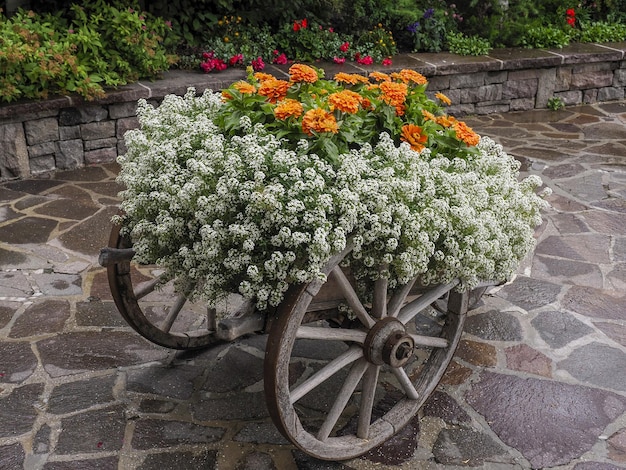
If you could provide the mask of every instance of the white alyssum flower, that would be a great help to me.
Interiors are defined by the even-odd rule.
[[[422,283],[441,283],[460,277],[463,288],[469,288],[486,279],[503,280],[510,276],[534,244],[534,227],[541,223],[541,210],[546,204],[535,192],[542,182],[534,176],[518,182],[519,164],[490,139],[482,137],[476,154],[463,160],[432,156],[428,149],[416,154],[406,143],[397,147],[387,133],[339,157],[338,162],[328,162],[309,150],[309,143],[302,140],[294,150],[285,147],[284,142],[244,116],[241,120],[245,136],[226,138],[212,120],[222,104],[220,95],[208,91],[199,97],[191,90],[183,97],[167,96],[157,109],[140,100],[138,111],[141,129],[126,133],[127,155],[118,158],[121,168],[119,179],[126,189],[121,192],[124,229],[131,235],[139,261],[162,265],[182,290],[214,303],[233,291],[255,300],[259,309],[279,305],[289,285],[325,278],[322,269],[331,256],[343,250],[349,241],[355,246],[346,262],[365,293],[378,276],[388,276],[391,286],[406,283],[419,275]]]

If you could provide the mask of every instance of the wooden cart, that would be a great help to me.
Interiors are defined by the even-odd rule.
[[[422,289],[414,282],[407,284],[388,297],[386,280],[376,282],[371,304],[362,303],[339,264],[350,252],[350,247],[333,257],[324,268],[329,281],[292,286],[276,312],[268,315],[255,312],[245,303],[227,319],[217,322],[214,310],[189,301],[184,294],[176,294],[170,284],[163,285],[158,266],[139,265],[133,262],[132,242],[120,234],[119,227],[113,227],[108,246],[101,251],[100,263],[107,268],[111,291],[118,310],[131,327],[150,341],[167,348],[184,349],[206,348],[251,333],[269,333],[264,364],[264,376],[266,403],[274,423],[284,436],[303,451],[317,458],[329,460],[343,460],[359,456],[389,439],[412,419],[438,384],[453,356],[460,339],[467,310],[476,303],[487,287],[482,286],[468,293],[457,293],[454,289],[458,282]],[[305,367],[301,367],[308,351],[325,351]],[[353,314],[348,317],[340,305],[348,305]]]

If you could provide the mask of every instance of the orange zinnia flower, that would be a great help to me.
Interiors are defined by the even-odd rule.
[[[397,106],[403,104],[406,98],[407,93],[408,89],[407,85],[403,83],[387,82],[382,82],[380,85],[380,89],[382,92],[382,100],[393,106]]]
[[[447,128],[452,126],[456,121],[456,119],[452,116],[439,116],[436,118],[436,122],[442,126]]]
[[[427,84],[427,79],[423,75],[413,70],[404,69],[397,73],[394,73],[390,76],[394,79],[398,79],[404,83],[414,83],[420,85]]]
[[[303,64],[295,64],[290,67],[289,72],[291,81],[295,83],[304,82],[311,83],[315,83],[318,79],[318,75],[316,71],[311,67]]]
[[[262,82],[269,79],[274,79],[276,78],[272,75],[267,73],[260,72],[256,72],[255,74],[254,72],[254,78],[258,80],[260,82]]]
[[[425,148],[424,144],[428,141],[428,135],[424,133],[422,128],[419,126],[411,124],[407,124],[402,127],[401,140],[405,142],[409,143],[412,149],[419,152]]]
[[[342,72],[335,74],[334,80],[340,83],[345,83],[353,85],[360,83],[369,83],[369,79],[361,75],[355,74],[349,74]]]
[[[262,81],[257,94],[264,96],[266,96],[271,103],[275,103],[285,98],[290,85],[288,81],[281,80],[273,78]]]
[[[232,100],[233,98],[233,96],[227,91],[223,90],[221,94],[222,96],[222,100],[225,101]]]
[[[422,110],[422,114],[425,120],[435,121],[436,123],[436,116],[430,112],[426,110]]]
[[[308,110],[305,114],[302,121],[302,126],[303,132],[310,136],[313,136],[313,131],[320,133],[325,132],[338,133],[338,128],[337,121],[331,113],[319,108]]]
[[[234,82],[233,86],[236,90],[243,94],[253,94],[256,92],[256,88],[254,86],[247,82],[243,81],[239,81],[235,83]]]
[[[385,73],[374,71],[369,74],[369,76],[378,82],[387,81],[391,81],[391,77]]]
[[[331,112],[333,109],[337,109],[343,112],[350,113],[357,113],[359,109],[359,105],[363,99],[359,94],[354,92],[350,90],[344,90],[339,92],[333,93],[329,96],[328,101],[331,107]]]
[[[292,116],[298,118],[303,113],[303,109],[302,105],[299,101],[292,99],[287,99],[279,104],[274,110],[275,116],[279,119],[284,120]]]
[[[462,121],[456,121],[454,124],[454,129],[456,133],[457,138],[462,141],[468,146],[475,146],[479,144],[480,138],[473,130]]]
[[[435,97],[445,104],[449,106],[451,105],[451,101],[447,96],[442,93],[439,92],[435,94]]]

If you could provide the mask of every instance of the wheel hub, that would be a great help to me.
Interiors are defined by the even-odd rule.
[[[378,365],[386,364],[396,368],[404,366],[412,356],[415,345],[413,338],[406,333],[405,327],[397,318],[386,317],[376,323],[370,330],[364,342],[364,353],[367,360],[372,363]]]

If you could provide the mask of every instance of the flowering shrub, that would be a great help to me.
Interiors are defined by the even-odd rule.
[[[322,71],[299,64],[291,66],[289,82],[267,74],[250,72],[248,81],[237,82],[220,94],[208,91],[198,98],[191,89],[184,97],[167,96],[157,109],[140,100],[138,114],[142,129],[126,133],[127,155],[120,157],[123,218],[117,218],[132,237],[139,261],[162,265],[183,291],[213,302],[233,291],[255,300],[260,310],[280,303],[289,285],[325,277],[321,271],[327,260],[351,242],[355,247],[347,261],[364,292],[379,275],[388,277],[391,288],[420,276],[423,283],[438,283],[460,278],[464,289],[484,279],[505,280],[534,244],[533,228],[541,222],[540,210],[545,202],[534,193],[541,180],[532,176],[518,183],[518,163],[489,138],[480,138],[467,125],[443,113],[441,106],[425,97],[426,80],[416,72],[404,71],[390,75],[372,73],[369,78],[339,73],[331,80],[321,79]],[[436,101],[449,102],[443,94]]]

